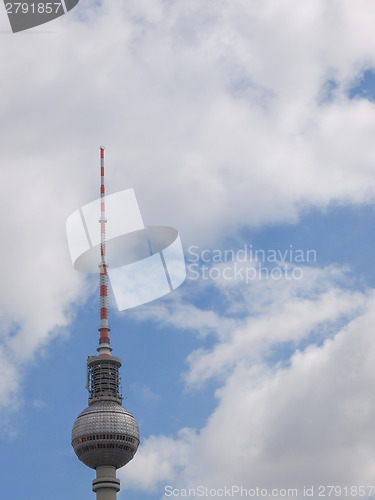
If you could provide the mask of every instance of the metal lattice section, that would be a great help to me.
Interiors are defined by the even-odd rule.
[[[122,396],[120,392],[120,384],[119,369],[121,366],[121,362],[119,358],[114,357],[90,356],[88,359],[88,389],[90,394],[89,399],[89,404],[93,404],[95,401],[108,400],[114,400],[120,404],[122,400]]]

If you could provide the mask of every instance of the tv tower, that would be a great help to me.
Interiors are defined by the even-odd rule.
[[[121,365],[121,360],[111,355],[111,349],[109,337],[107,291],[108,282],[107,273],[105,229],[106,220],[105,215],[104,156],[104,147],[100,147],[101,187],[100,186],[101,216],[99,220],[101,229],[100,259],[100,318],[98,355],[88,357],[87,366],[87,387],[89,394],[88,407],[79,414],[73,426],[71,442],[77,456],[85,465],[96,470],[96,477],[93,481],[92,488],[96,495],[96,500],[116,500],[117,493],[120,489],[120,482],[116,475],[116,470],[126,464],[135,456],[139,443],[139,429],[136,421],[132,414],[122,406],[122,399],[119,386],[119,369]]]

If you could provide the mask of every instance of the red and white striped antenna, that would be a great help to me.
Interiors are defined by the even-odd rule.
[[[107,221],[105,215],[105,195],[104,172],[104,147],[101,145],[100,150],[101,184],[100,189],[101,215],[99,220],[101,228],[101,242],[100,246],[101,260],[99,265],[100,271],[100,325],[99,329],[100,335],[98,351],[100,356],[110,356],[112,349],[110,346],[109,336],[108,315],[108,300],[107,296],[108,288],[108,282],[106,256],[106,246],[105,225]]]

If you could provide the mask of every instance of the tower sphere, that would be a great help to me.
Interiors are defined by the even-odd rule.
[[[139,442],[139,429],[136,421],[132,414],[126,409],[114,401],[100,401],[90,406],[79,414],[73,426],[72,433],[72,445],[77,456],[84,464],[91,468],[95,469],[100,466],[113,466],[117,469],[128,463],[133,457],[137,450]]]

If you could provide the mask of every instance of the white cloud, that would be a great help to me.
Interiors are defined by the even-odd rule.
[[[44,175],[43,170],[48,171],[47,165],[36,166],[31,159],[25,165],[12,164],[14,171],[4,171],[1,186],[1,195],[3,216],[2,225],[3,243],[1,247],[2,271],[2,285],[0,293],[0,313],[1,323],[0,334],[2,341],[2,356],[6,361],[2,364],[7,366],[2,378],[0,401],[6,404],[15,394],[19,386],[19,370],[23,363],[28,361],[37,353],[40,357],[43,348],[51,338],[59,333],[67,326],[75,310],[87,296],[87,288],[81,276],[75,274],[70,263],[65,234],[65,217],[64,200],[67,194],[60,191],[52,176]]]
[[[167,436],[157,437],[152,436],[145,441],[144,450],[139,456],[137,453],[137,459],[128,464],[126,470],[131,470],[131,476],[126,476],[129,487],[154,490],[157,482],[162,480],[169,481],[177,478],[182,468],[188,465],[188,458],[190,454],[191,445],[195,443],[196,437],[194,430],[188,428],[184,428],[179,431],[177,440]]]
[[[283,343],[291,343],[289,349],[296,349],[300,342],[312,335],[316,336],[311,341],[318,342],[337,329],[337,324],[357,315],[366,302],[365,296],[358,292],[346,291],[334,285],[338,270],[334,268],[318,269],[304,268],[305,276],[303,280],[260,280],[243,285],[242,308],[244,313],[247,305],[248,309],[245,318],[237,323],[224,339],[210,350],[199,350],[191,353],[188,359],[190,367],[187,377],[187,383],[200,385],[213,376],[220,376],[233,366],[245,360],[255,362]],[[238,293],[231,299],[241,303],[241,298]],[[332,282],[328,285],[327,281],[331,278]],[[323,282],[327,288],[323,289]]]
[[[374,463],[371,451],[374,440],[367,434],[374,416],[374,406],[371,402],[371,388],[374,377],[371,367],[374,359],[371,327],[373,320],[372,310],[375,301],[371,298],[367,312],[326,342],[321,347],[313,346],[293,356],[291,366],[273,370],[265,368],[257,370],[247,365],[245,361],[239,362],[234,371],[219,394],[220,404],[201,434],[201,445],[196,451],[201,460],[193,468],[199,479],[218,484],[228,480],[240,482],[250,487],[254,482],[271,487],[300,487],[304,484],[367,484],[371,479],[371,473]],[[230,447],[220,455],[218,436],[233,434]],[[204,477],[199,476],[199,468],[207,463]]]
[[[348,102],[342,91],[365,69],[375,65],[371,19],[374,8],[371,2],[362,2],[360,8],[347,2],[308,1],[301,5],[294,0],[267,3],[218,1],[214,2],[105,2],[92,8],[82,0],[75,10],[47,26],[57,33],[7,38],[3,50],[4,74],[10,75],[0,84],[8,102],[3,108],[5,159],[15,173],[28,154],[30,169],[45,162],[61,188],[75,186],[77,204],[94,198],[96,186],[94,175],[95,154],[87,153],[103,142],[107,145],[109,187],[114,191],[133,185],[142,204],[145,221],[152,223],[167,223],[180,228],[186,242],[206,239],[211,242],[224,233],[243,225],[297,220],[302,206],[326,206],[330,201],[361,202],[373,197],[375,188],[372,179],[373,156],[371,142],[374,132],[374,106],[367,102]],[[322,89],[327,79],[336,79],[338,86],[333,102],[320,103]],[[21,49],[27,62],[21,65],[16,62]],[[27,88],[22,84],[27,73]]]
[[[255,363],[265,356],[271,356],[277,346],[289,343],[288,350],[294,350],[303,342],[319,343],[326,337],[335,333],[340,326],[359,314],[367,305],[367,295],[355,290],[356,285],[347,269],[330,266],[324,268],[305,266],[298,266],[294,263],[287,263],[289,274],[288,280],[275,273],[278,279],[272,279],[272,269],[283,269],[281,262],[268,265],[269,272],[266,278],[258,273],[258,265],[265,271],[267,264],[249,260],[245,262],[233,261],[207,264],[207,269],[214,269],[221,273],[218,279],[188,280],[180,290],[155,307],[147,307],[142,312],[142,319],[148,318],[162,325],[167,324],[176,328],[189,330],[203,339],[209,335],[213,341],[213,345],[208,349],[199,348],[188,356],[189,369],[185,376],[185,382],[189,387],[200,386],[212,377],[222,377],[244,358]],[[197,299],[197,305],[190,303],[191,297],[211,295],[217,298],[215,309],[201,307]],[[298,279],[293,278],[292,269],[299,269]],[[196,267],[196,272],[202,274],[201,268]],[[225,274],[224,269],[230,272]]]
[[[124,484],[148,490],[153,489],[161,494],[165,485],[171,484],[179,488],[200,485],[216,488],[240,484],[247,488],[259,486],[267,488],[298,488],[301,492],[304,485],[345,484],[370,484],[374,465],[372,449],[375,444],[370,431],[375,414],[375,407],[372,401],[375,351],[373,346],[374,292],[362,293],[341,290],[335,286],[338,270],[316,270],[314,279],[309,279],[295,287],[290,287],[287,281],[280,282],[272,295],[270,304],[259,315],[252,317],[209,352],[197,351],[192,360],[186,383],[218,374],[221,378],[221,386],[216,393],[218,404],[194,440],[188,444],[178,435],[174,441],[164,436],[155,436],[143,443],[134,462],[122,472]],[[271,349],[280,347],[280,342],[305,340],[289,359],[270,362],[268,356]],[[154,463],[163,462],[163,473],[157,474],[151,464],[151,456]],[[171,460],[165,465],[164,443],[167,438]],[[143,480],[137,474],[141,463],[143,468]],[[252,309],[249,295],[244,298]],[[311,338],[311,332],[319,333]],[[300,298],[304,287],[305,296]]]
[[[71,13],[33,32],[16,35],[1,33],[1,137],[2,287],[0,291],[1,357],[7,369],[0,385],[0,402],[8,405],[19,388],[19,365],[28,361],[70,320],[70,306],[87,295],[82,278],[75,274],[70,263],[64,232],[67,215],[98,196],[98,145],[106,144],[108,193],[134,186],[146,224],[168,224],[179,229],[185,243],[215,244],[241,227],[297,220],[302,210],[312,206],[324,207],[333,201],[361,203],[374,199],[374,155],[375,111],[373,103],[359,100],[348,102],[345,92],[365,68],[375,68],[374,2],[332,2],[320,0],[252,1],[106,1],[96,5],[84,0]],[[367,297],[328,284],[313,297],[298,298],[297,291],[273,284],[254,288],[259,314],[247,321],[223,317],[189,306],[176,308],[175,322],[217,336],[219,342],[211,351],[192,354],[188,381],[225,374],[217,409],[193,445],[199,452],[190,463],[191,441],[161,437],[147,443],[137,459],[152,464],[142,484],[149,487],[158,479],[222,481],[230,469],[231,477],[281,480],[282,471],[290,471],[289,482],[326,477],[324,470],[331,471],[333,479],[368,479],[373,462],[364,435],[374,413],[370,403],[372,381],[371,309],[323,345],[296,354],[288,368],[263,366],[253,353],[263,354],[275,342],[295,341],[326,324],[330,332],[348,311],[353,316],[367,304]],[[161,440],[165,447],[162,472],[157,471],[154,449]],[[338,82],[331,99],[322,103],[322,93],[328,78]],[[9,29],[4,11],[0,9],[0,29]],[[177,473],[170,456],[184,469]],[[242,294],[233,287],[227,295]],[[318,271],[319,284],[326,278]],[[360,408],[361,416],[349,408]],[[132,481],[141,481],[136,472]]]
[[[0,408],[9,407],[7,408],[15,409],[18,407],[18,403],[15,397],[14,398],[15,394],[19,388],[19,375],[13,363],[7,358],[6,354],[3,349],[0,352],[0,359],[1,365],[3,368],[4,375],[1,377],[0,386]],[[3,418],[0,419],[1,423],[3,424]]]
[[[135,383],[131,384],[131,390],[137,393],[143,400],[144,401],[148,403],[157,401],[161,398],[160,394],[153,392],[151,388],[147,385],[138,383]]]

